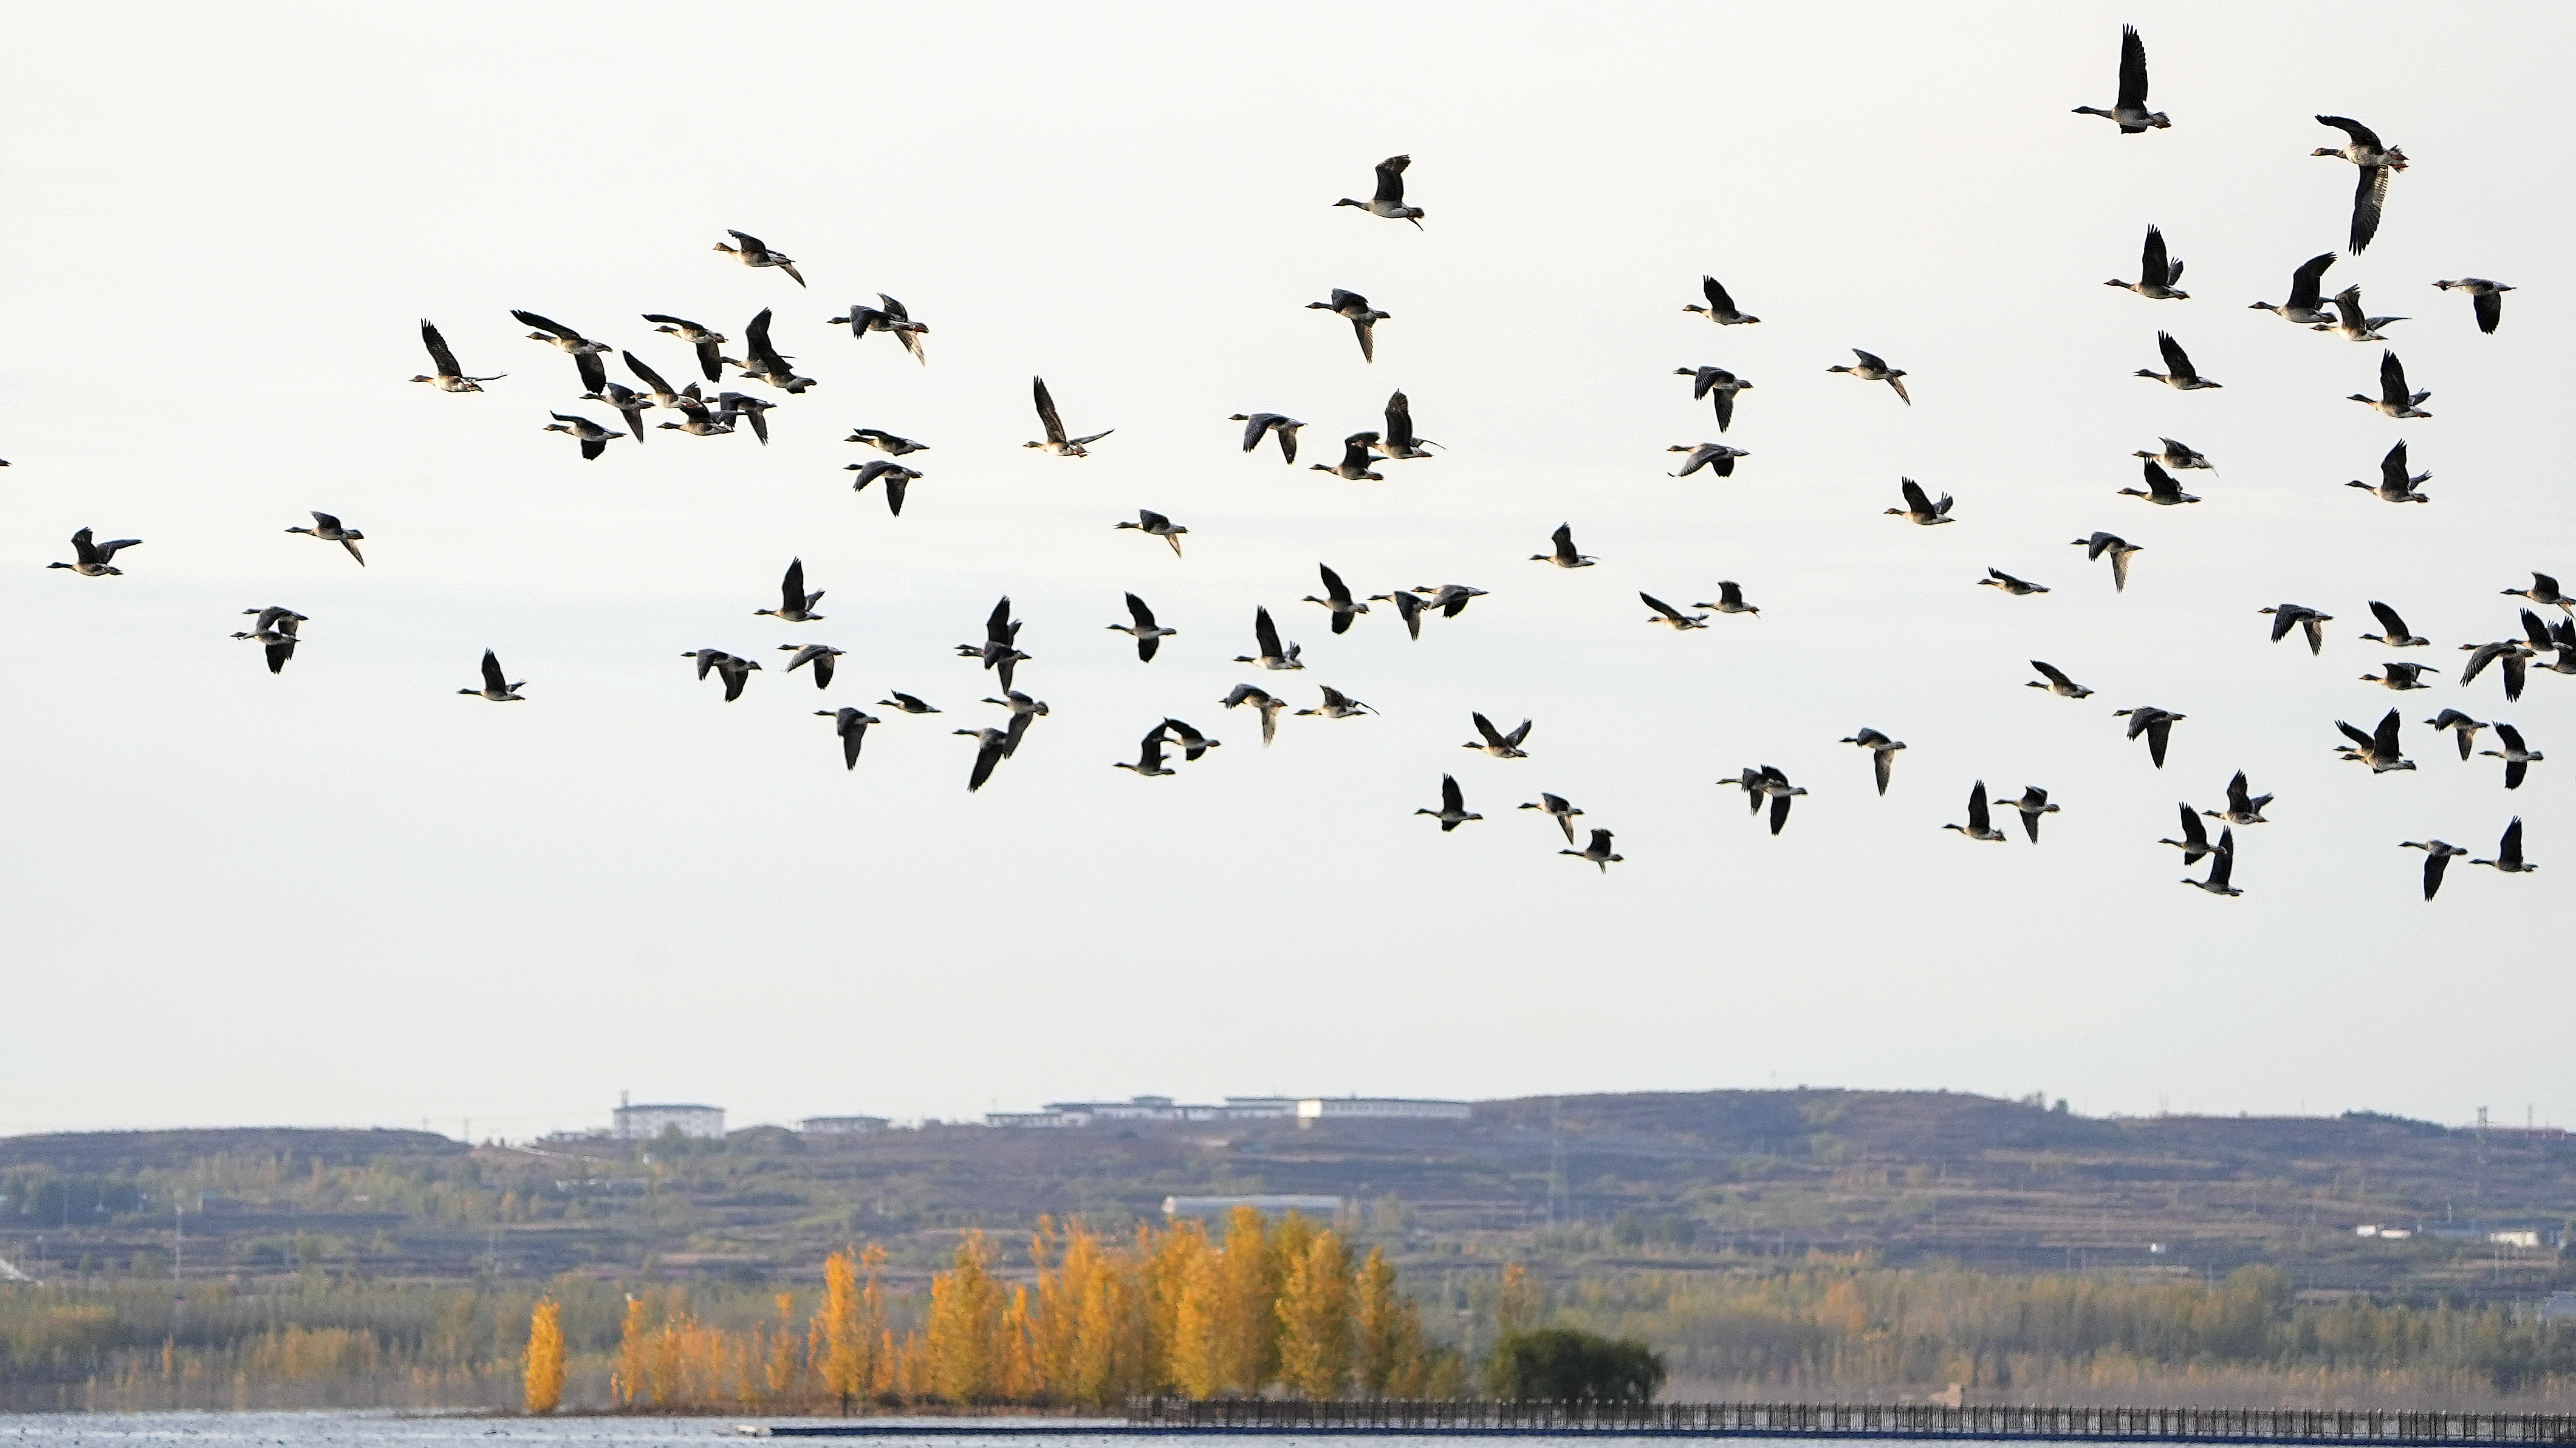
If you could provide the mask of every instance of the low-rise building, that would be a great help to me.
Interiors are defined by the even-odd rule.
[[[1411,1119],[1464,1121],[1473,1117],[1471,1104],[1461,1101],[1397,1098],[1366,1098],[1353,1096],[1340,1098],[1308,1098],[1297,1101],[1296,1113],[1301,1124],[1321,1120],[1376,1120]]]
[[[659,1103],[635,1105],[621,1104],[613,1113],[612,1135],[618,1140],[645,1141],[659,1137],[666,1130],[676,1129],[682,1137],[697,1139],[722,1139],[725,1133],[723,1108],[701,1104]]]
[[[891,1123],[888,1118],[858,1115],[808,1117],[800,1121],[798,1127],[799,1133],[811,1135],[858,1135],[876,1133],[888,1129]]]

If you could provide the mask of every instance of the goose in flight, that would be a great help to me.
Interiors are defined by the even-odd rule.
[[[1519,746],[1527,739],[1532,727],[1531,720],[1525,719],[1509,733],[1500,732],[1481,712],[1471,713],[1472,722],[1482,739],[1469,741],[1461,746],[1480,751],[1498,759],[1515,759],[1528,757]]]
[[[2231,885],[2233,858],[2232,829],[2223,829],[2219,843],[2211,853],[2208,879],[2204,880],[2193,880],[2186,877],[2181,882],[2209,893],[2231,897],[2240,896],[2244,891]]]
[[[1365,362],[1373,363],[1373,328],[1377,322],[1391,318],[1391,314],[1372,309],[1367,299],[1360,294],[1339,288],[1333,288],[1328,301],[1307,304],[1309,309],[1325,310],[1346,319],[1352,323]]]
[[[835,731],[841,742],[845,763],[845,770],[853,770],[859,758],[866,729],[881,720],[856,707],[845,707],[835,710],[815,710],[816,715],[835,719]]]
[[[977,740],[977,750],[967,787],[970,793],[978,791],[989,780],[995,766],[1003,756],[1010,742],[1006,730],[988,727],[981,729],[958,729],[951,732]],[[1160,769],[1160,753],[1155,750],[1151,762]],[[1161,734],[1159,725],[1149,738],[1159,741]]]
[[[2147,485],[2145,489],[2127,488],[2116,490],[2121,495],[2142,498],[2158,506],[2172,506],[2198,503],[2202,498],[2182,492],[2178,482],[2151,456],[2142,464],[2143,478]]]
[[[724,687],[723,702],[735,702],[742,694],[750,672],[762,670],[762,666],[755,661],[731,654],[723,650],[701,649],[682,655],[698,660],[698,677],[702,680],[711,668],[720,676]]]
[[[1262,742],[1266,748],[1274,741],[1277,715],[1285,707],[1286,701],[1250,684],[1238,683],[1220,703],[1228,709],[1247,704],[1255,708],[1261,720]]]
[[[1424,597],[1424,611],[1438,610],[1443,617],[1453,618],[1459,615],[1474,597],[1485,596],[1487,591],[1462,584],[1450,583],[1434,587],[1426,585],[1417,586],[1410,591]]]
[[[1692,607],[1709,609],[1722,614],[1750,614],[1758,616],[1761,610],[1745,601],[1741,585],[1735,581],[1721,580],[1718,585],[1720,597],[1716,602],[1703,601],[1694,603]]]
[[[494,652],[488,648],[483,653],[481,663],[482,687],[457,690],[462,695],[476,695],[493,702],[517,702],[524,701],[518,691],[524,687],[524,681],[508,682]]]
[[[702,682],[711,670],[731,656],[726,650],[714,646],[684,652],[682,657],[693,659],[696,664],[696,678]]]
[[[2474,681],[2490,662],[2498,663],[2504,692],[2508,702],[2517,702],[2525,682],[2529,651],[2521,640],[2504,640],[2480,644],[2459,646],[2473,655],[2463,669],[2460,684],[2465,688]]]
[[[2461,760],[2465,763],[2472,758],[2475,736],[2488,725],[2456,709],[2444,708],[2436,717],[2421,722],[2434,729],[2454,731]]]
[[[1646,620],[1651,624],[1667,625],[1678,631],[1706,628],[1706,614],[1686,614],[1657,598],[1641,591],[1638,598],[1656,612]]]
[[[1776,838],[1784,829],[1794,798],[1807,795],[1808,790],[1793,785],[1778,767],[1765,764],[1757,769],[1742,769],[1734,782],[1747,793],[1750,812],[1759,815],[1766,800],[1769,806],[1769,833]]]
[[[2536,870],[2537,866],[2526,861],[2523,854],[2523,821],[2515,816],[2500,837],[2497,857],[2491,860],[2471,859],[2469,864],[2490,866],[2504,873],[2524,873]]]
[[[867,308],[855,303],[850,305],[845,315],[826,319],[826,325],[848,325],[854,339],[863,339],[868,332],[888,332],[895,335],[908,353],[919,363],[926,365],[927,358],[922,339],[928,331],[926,325],[913,321],[902,303],[886,294],[879,293],[882,308]]]
[[[2453,280],[2435,281],[2434,285],[2446,291],[2461,290],[2472,299],[2474,316],[2480,331],[2485,334],[2494,334],[2500,322],[2501,294],[2518,288],[2481,278],[2470,277]]]
[[[122,570],[112,565],[112,559],[120,550],[141,545],[144,539],[121,539],[101,543],[93,541],[92,530],[84,527],[71,536],[70,541],[75,552],[75,562],[49,562],[48,568],[67,569],[86,577],[121,576]]]
[[[693,436],[714,436],[729,435],[733,430],[732,414],[713,416],[704,401],[694,393],[695,384],[691,384],[693,391],[677,394],[675,405],[683,414],[683,422],[662,422],[659,428],[677,430]]]
[[[598,392],[607,378],[600,355],[610,350],[608,345],[587,339],[576,331],[530,311],[514,309],[511,314],[517,321],[534,329],[527,337],[554,346],[572,356],[575,361],[584,393]]]
[[[1373,707],[1344,694],[1333,686],[1319,686],[1322,697],[1318,708],[1294,710],[1295,715],[1337,719],[1356,717],[1364,713],[1376,713]]]
[[[785,667],[790,672],[810,664],[817,689],[828,689],[833,677],[836,659],[847,652],[818,642],[801,645],[783,644],[776,646],[779,651],[791,652],[793,656]]]
[[[2179,805],[2182,839],[2160,839],[2158,843],[2177,847],[2183,850],[2187,869],[2205,855],[2220,854],[2232,851],[2232,835],[2225,845],[2213,845],[2208,839],[2200,818],[2186,801]]]
[[[2085,539],[2071,540],[2071,545],[2086,548],[2088,563],[2109,554],[2116,592],[2124,592],[2129,569],[2129,561],[2134,552],[2143,551],[2142,545],[2134,545],[2114,534],[2097,531]]]
[[[2402,316],[2365,316],[2360,303],[2361,288],[2353,284],[2337,294],[2332,299],[2337,313],[2336,320],[2312,324],[2311,330],[2331,333],[2354,342],[2386,341],[2380,330],[2385,325],[2410,319]]]
[[[1107,629],[1128,634],[1134,639],[1139,662],[1150,662],[1156,656],[1161,638],[1175,635],[1178,631],[1159,626],[1151,609],[1146,602],[1132,592],[1123,595],[1132,620],[1130,624],[1110,624]]]
[[[1542,792],[1540,800],[1521,804],[1518,808],[1539,810],[1558,823],[1569,845],[1575,842],[1575,829],[1572,819],[1585,813],[1564,798],[1551,793]]]
[[[682,402],[682,395],[672,390],[660,374],[629,351],[622,351],[620,355],[631,374],[644,384],[655,405],[676,410]],[[710,375],[709,382],[721,381],[719,376]]]
[[[1421,207],[1405,205],[1403,175],[1410,162],[1409,154],[1387,157],[1375,166],[1375,191],[1372,199],[1365,202],[1346,197],[1335,201],[1334,207],[1356,207],[1380,218],[1408,220],[1422,230],[1421,218],[1427,214]]]
[[[769,248],[757,238],[738,230],[727,229],[738,245],[731,245],[721,242],[714,244],[714,250],[733,256],[746,267],[780,269],[801,287],[806,285],[792,258]]]
[[[640,417],[643,412],[657,406],[652,398],[615,382],[605,382],[601,390],[584,394],[582,400],[601,402],[618,412],[626,425],[627,435],[640,444],[644,442]]]
[[[2337,747],[2337,754],[2345,760],[2367,764],[2374,775],[2391,771],[2416,769],[2415,763],[2404,758],[2400,738],[2401,720],[2398,710],[2391,708],[2372,732],[2367,733],[2339,719],[2336,726],[2352,743]]]
[[[889,459],[875,459],[863,464],[844,465],[844,469],[860,473],[853,483],[853,491],[864,491],[871,482],[882,479],[885,485],[884,493],[891,515],[899,517],[909,483],[920,479],[922,474],[917,470],[906,467]]]
[[[602,455],[609,440],[627,434],[617,430],[607,428],[585,417],[549,412],[554,421],[544,426],[542,430],[564,432],[579,443],[582,457],[586,460],[595,460]]]
[[[2165,468],[2175,471],[2198,469],[2216,471],[2207,457],[2175,439],[2159,437],[2159,441],[2163,446],[2160,452],[2136,451],[2133,456],[2160,462]]]
[[[1443,774],[1441,790],[1442,805],[1439,810],[1417,809],[1415,815],[1429,815],[1439,820],[1442,833],[1451,832],[1458,824],[1484,818],[1479,814],[1465,811],[1462,792],[1453,775]]]
[[[1016,689],[1005,688],[1005,698],[986,697],[978,701],[1006,708],[1011,715],[1005,728],[1004,759],[1015,756],[1034,718],[1048,715],[1051,711],[1046,703]]]
[[[1161,726],[1181,749],[1185,762],[1195,762],[1204,756],[1206,752],[1220,746],[1222,742],[1209,737],[1184,721],[1167,717]]]
[[[1319,573],[1326,596],[1320,597],[1309,595],[1300,600],[1325,606],[1331,613],[1331,631],[1337,635],[1347,632],[1353,617],[1370,611],[1365,603],[1357,602],[1337,572],[1330,567],[1319,563]]]
[[[995,671],[1005,692],[1012,688],[1013,670],[1017,662],[1031,660],[1031,656],[1017,650],[1014,643],[1021,623],[1009,617],[1011,606],[1010,598],[1006,595],[1000,598],[988,618],[985,641],[980,645],[956,645],[955,652],[962,656],[979,658],[984,669]]]
[[[2041,817],[2047,813],[2060,812],[2061,807],[2049,801],[2047,789],[2037,786],[2027,786],[2019,799],[2000,801],[2002,805],[2019,813],[2030,843],[2036,845],[2039,841]]]
[[[2321,653],[2324,636],[2323,624],[2332,621],[2332,615],[2324,615],[2311,607],[2290,603],[2258,609],[2258,613],[2272,616],[2271,641],[2277,644],[2295,628],[2303,630],[2313,656]]]
[[[746,357],[740,361],[727,360],[740,369],[740,376],[777,388],[790,394],[800,394],[816,384],[815,379],[798,375],[789,364],[789,360],[775,349],[769,334],[773,310],[765,307],[747,324],[745,337]]]
[[[1732,477],[1737,459],[1750,456],[1748,451],[1736,449],[1720,443],[1706,442],[1695,445],[1672,444],[1666,451],[1688,453],[1681,470],[1668,475],[1675,477],[1687,477],[1704,466],[1718,477]]]
[[[1564,570],[1594,566],[1597,560],[1589,555],[1582,555],[1577,550],[1572,537],[1569,523],[1562,523],[1551,535],[1553,551],[1547,554],[1531,555],[1530,560],[1549,563]]]
[[[1165,763],[1164,746],[1168,736],[1164,726],[1159,723],[1148,730],[1140,742],[1138,759],[1134,762],[1114,761],[1112,766],[1129,770],[1139,777],[1168,777],[1178,772]]]
[[[2359,170],[2352,214],[2348,251],[2356,256],[2368,246],[2380,223],[2391,175],[2407,168],[2408,161],[2401,149],[2385,146],[2371,129],[2352,119],[2318,114],[2316,122],[2344,131],[2350,141],[2343,147],[2316,147],[2311,156],[2335,157],[2355,164]]]
[[[2131,291],[2150,300],[2188,299],[2190,294],[2175,287],[2183,274],[2184,264],[2180,259],[2169,257],[2165,240],[2158,227],[2150,225],[2145,233],[2139,279],[2133,283],[2112,278],[2105,285]]]
[[[725,391],[719,394],[718,401],[719,419],[730,428],[738,418],[748,420],[761,445],[765,447],[769,444],[768,428],[765,415],[776,403],[739,392]]]
[[[2161,769],[2164,765],[2171,725],[2185,720],[2188,716],[2170,712],[2154,706],[2141,706],[2114,711],[2114,717],[2127,717],[2126,738],[2132,740],[2145,735],[2154,767]]]
[[[1302,421],[1277,413],[1262,412],[1253,414],[1234,414],[1228,420],[1245,422],[1242,450],[1247,454],[1255,451],[1266,435],[1275,435],[1284,462],[1293,465],[1297,446],[1297,432],[1305,425]]]
[[[2509,790],[2520,788],[2526,775],[2528,764],[2542,761],[2545,757],[2541,752],[2527,748],[2519,732],[2513,725],[2498,721],[2493,726],[2503,749],[2478,751],[2483,756],[2497,758],[2504,762],[2504,786]]]
[[[1588,845],[1581,849],[1565,849],[1558,852],[1594,863],[1605,876],[1607,863],[1623,861],[1624,857],[1612,851],[1613,831],[1602,828],[1590,829]]]
[[[1761,319],[1741,312],[1736,306],[1725,288],[1714,277],[1703,274],[1702,289],[1708,305],[1685,304],[1684,311],[1706,316],[1711,322],[1720,325],[1758,324]]]
[[[1325,471],[1349,481],[1383,481],[1383,475],[1371,469],[1372,450],[1380,441],[1380,434],[1374,431],[1361,431],[1345,438],[1343,456],[1337,464],[1329,465],[1318,463],[1309,465],[1311,470]]]
[[[1901,478],[1901,489],[1906,505],[1902,508],[1889,508],[1883,511],[1888,515],[1899,516],[1919,526],[1934,526],[1956,521],[1949,516],[1953,503],[1952,497],[1945,492],[1936,503],[1929,499],[1920,486],[1912,478]]]
[[[1873,728],[1864,727],[1851,736],[1838,741],[1867,749],[1871,752],[1877,793],[1882,797],[1886,794],[1891,778],[1895,753],[1908,747],[1902,742],[1894,740]]]
[[[433,361],[434,374],[414,376],[411,382],[432,384],[439,390],[452,393],[481,392],[481,382],[498,380],[506,374],[477,377],[463,375],[453,353],[434,324],[429,319],[421,318],[419,324],[423,342]]]
[[[1035,448],[1056,457],[1087,457],[1086,445],[1111,434],[1115,428],[1079,438],[1069,438],[1042,377],[1033,377],[1033,393],[1035,406],[1044,434],[1044,440],[1025,442],[1024,447]]]
[[[2380,634],[2361,634],[2362,639],[2393,647],[2429,646],[2429,640],[2412,634],[2401,616],[2387,604],[2372,600],[2368,605],[2383,630]]]
[[[2520,597],[2545,606],[2554,605],[2576,617],[2576,598],[2562,593],[2556,579],[2552,576],[2534,571],[2532,575],[2533,583],[2528,589],[2501,591],[2502,595]]]
[[[1444,446],[1416,435],[1407,395],[1400,389],[1391,394],[1383,410],[1384,422],[1383,438],[1372,446],[1391,460],[1415,460],[1433,456],[1427,449]]]
[[[721,368],[724,362],[720,348],[731,339],[696,322],[665,314],[642,314],[644,320],[656,323],[655,332],[672,335],[693,348],[705,379],[709,383],[721,382]]]
[[[2222,384],[2198,375],[2182,346],[2166,332],[2158,331],[2158,345],[2167,370],[2161,373],[2141,368],[2132,375],[2159,381],[2181,391],[2220,389]]]
[[[1421,617],[1427,606],[1424,599],[1410,591],[1398,590],[1385,595],[1371,595],[1369,602],[1386,601],[1396,608],[1400,619],[1407,629],[1410,640],[1418,642]]]
[[[1247,663],[1271,671],[1298,670],[1304,668],[1298,657],[1302,648],[1294,642],[1282,648],[1275,625],[1265,606],[1256,606],[1255,631],[1258,654],[1251,656],[1238,656],[1232,661]]]
[[[2465,856],[2469,851],[2437,839],[2401,842],[2400,848],[2413,848],[2427,851],[2423,872],[2423,898],[2429,902],[2435,897],[2442,883],[2449,859],[2454,856]]]
[[[1831,373],[1842,373],[1867,382],[1885,381],[1909,407],[1910,399],[1901,379],[1907,375],[1905,371],[1889,367],[1881,358],[1856,348],[1851,349],[1858,360],[1858,365],[1833,365],[1826,370]]]
[[[1694,368],[1676,368],[1675,375],[1693,377],[1693,399],[1710,398],[1721,435],[1729,429],[1735,407],[1736,393],[1753,388],[1752,383],[1723,368],[1710,365]]]
[[[2016,577],[2000,570],[1989,567],[1987,577],[1975,581],[1980,586],[1994,586],[2013,596],[2024,596],[2051,592],[2049,587]]]
[[[2381,478],[2376,484],[2360,480],[2350,480],[2346,486],[2362,489],[2385,501],[2396,503],[2428,503],[2430,498],[2418,491],[2418,486],[2432,477],[2429,471],[2408,476],[2408,444],[2401,439],[2387,453],[2380,464]]]
[[[288,527],[284,532],[308,535],[322,541],[339,543],[363,567],[366,561],[356,543],[367,536],[361,531],[344,527],[339,517],[314,510],[310,515],[315,521],[312,527]]]
[[[2322,275],[2337,259],[2337,253],[2329,252],[2310,258],[2294,270],[2291,292],[2286,303],[2276,305],[2259,301],[2250,305],[2250,309],[2266,310],[2291,322],[2311,326],[2336,320],[2336,314],[2321,303]]]
[[[876,702],[881,705],[896,708],[902,712],[915,715],[943,712],[918,697],[893,690],[890,697]]]
[[[1183,556],[1179,538],[1191,530],[1174,523],[1166,516],[1153,511],[1140,509],[1137,521],[1121,521],[1113,524],[1113,530],[1136,530],[1148,536],[1162,539],[1169,545],[1177,558]]]
[[[772,616],[783,622],[802,623],[821,621],[823,616],[811,611],[824,595],[824,591],[804,592],[804,572],[800,557],[793,558],[782,576],[780,607],[756,609],[755,616]]]
[[[2150,128],[2167,129],[2171,123],[2165,114],[2147,110],[2148,72],[2143,40],[2133,26],[2123,25],[2117,96],[2113,109],[2108,110],[2087,106],[2075,107],[2072,113],[2094,115],[2113,120],[2122,134],[2139,134]]]
[[[1967,805],[1968,822],[1965,826],[1954,823],[1944,824],[1943,829],[1956,831],[1973,840],[1988,842],[2003,842],[2007,837],[2003,832],[1992,827],[1987,792],[1983,781],[1979,780],[1973,786]]]
[[[255,641],[264,645],[268,671],[278,675],[293,655],[298,642],[297,627],[307,617],[280,606],[271,606],[266,608],[245,610],[246,614],[255,615],[257,620],[252,630],[233,633],[233,639]]]
[[[928,449],[928,445],[875,428],[855,429],[845,441],[870,445],[895,456]]]
[[[2405,691],[2430,688],[2429,684],[2422,682],[2421,676],[2428,673],[2438,673],[2439,670],[2424,664],[2404,662],[2389,662],[2382,665],[2382,673],[2359,676],[2360,681],[2377,683],[2393,691]]]
[[[2080,699],[2089,697],[2094,691],[2077,683],[2057,667],[2038,660],[2030,660],[2030,667],[2044,676],[2044,680],[2025,681],[2027,687],[2041,688],[2059,696]]]
[[[2251,826],[2268,822],[2261,810],[2274,799],[2273,795],[2251,796],[2249,780],[2245,771],[2239,770],[2233,776],[2227,788],[2227,807],[2223,810],[2202,811],[2206,817],[2218,819],[2227,824]]]
[[[2410,392],[2402,363],[2392,351],[2384,350],[2380,370],[2381,395],[2376,398],[2363,394],[2350,394],[2349,400],[2359,401],[2388,417],[2395,419],[2430,418],[2432,414],[2420,410],[2420,403],[2432,396],[2429,390]]]

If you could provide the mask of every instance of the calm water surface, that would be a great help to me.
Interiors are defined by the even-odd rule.
[[[348,1445],[379,1445],[383,1448],[592,1448],[592,1444],[633,1448],[707,1448],[727,1442],[749,1445],[757,1441],[733,1435],[734,1420],[715,1418],[561,1418],[534,1420],[426,1416],[377,1411],[0,1415],[0,1448],[344,1448]],[[1075,1420],[1059,1435],[884,1437],[848,1441],[850,1448],[1137,1448],[1150,1441],[1090,1434]],[[1373,1437],[1363,1440],[1320,1435],[1259,1437],[1258,1448],[1295,1448],[1307,1444],[1373,1448],[1459,1448],[1456,1438]],[[1617,1435],[1588,1432],[1563,1438],[1508,1439],[1514,1448],[1562,1448],[1575,1442],[1594,1443]],[[1876,1448],[1882,1440],[1841,1440],[1836,1448]],[[793,1443],[828,1448],[834,1440],[775,1440],[775,1448]],[[779,1424],[820,1420],[762,1418],[741,1420]],[[1922,1448],[1888,1441],[1883,1448]]]

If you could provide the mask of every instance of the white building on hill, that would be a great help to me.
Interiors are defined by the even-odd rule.
[[[613,1114],[612,1136],[618,1140],[647,1141],[658,1137],[667,1129],[677,1129],[682,1137],[721,1140],[725,1135],[723,1108],[700,1104],[652,1104],[632,1105],[622,1102]]]

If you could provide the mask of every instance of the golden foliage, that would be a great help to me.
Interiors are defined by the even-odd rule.
[[[561,1306],[555,1300],[547,1299],[539,1301],[532,1310],[525,1357],[523,1407],[531,1416],[552,1413],[561,1402],[566,1375],[565,1346],[561,1325]]]

